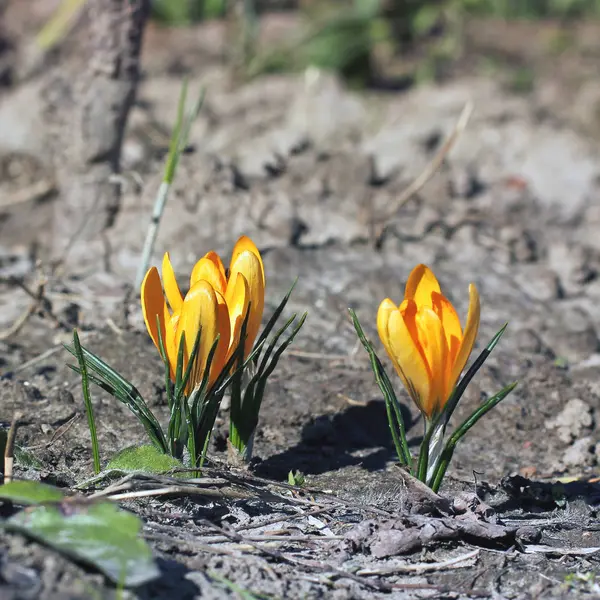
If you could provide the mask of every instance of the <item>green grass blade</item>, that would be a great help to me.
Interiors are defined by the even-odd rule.
[[[280,302],[273,314],[265,326],[262,332],[257,340],[256,345],[264,344],[286,306],[298,280],[296,279],[284,297]],[[259,358],[259,355],[256,356],[256,362]]]
[[[438,464],[434,470],[430,484],[433,491],[437,493],[442,482],[456,447],[459,441],[480,419],[497,405],[517,386],[517,381],[508,385],[495,395],[490,398],[483,404],[462,423],[453,434],[448,441],[440,457]]]
[[[389,426],[399,462],[408,468],[412,474],[412,456],[407,442],[405,425],[400,406],[390,380],[381,362],[376,353],[372,344],[367,338],[356,314],[353,309],[348,309],[359,340],[369,355],[372,369],[378,386],[384,397]]]
[[[181,152],[183,151],[182,144],[182,130],[184,126],[186,99],[187,101],[188,81],[186,77],[183,82],[178,102],[176,123],[172,133],[167,159],[163,176],[163,182],[169,185],[173,182]]]
[[[84,402],[91,438],[92,449],[94,468],[94,472],[97,476],[101,469],[99,450],[96,427],[93,407],[89,388],[88,373],[85,359],[77,332],[77,330],[73,330],[73,344],[79,364]]]
[[[171,383],[171,373],[170,364],[163,338],[161,328],[159,315],[156,316],[159,347],[160,352],[165,368],[165,388],[167,396],[167,401],[169,409],[172,409],[173,399],[173,391]]]
[[[472,379],[484,363],[500,340],[506,330],[508,323],[506,323],[493,337],[474,362],[462,378],[451,395],[443,410],[438,418],[441,420],[436,420],[436,424],[441,423],[446,427],[456,407],[466,388]]]
[[[135,288],[139,289],[149,265],[152,252],[156,239],[161,219],[168,199],[171,186],[175,176],[180,157],[187,145],[191,128],[203,104],[205,95],[203,87],[200,92],[197,100],[186,120],[184,116],[187,93],[187,80],[185,80],[181,91],[178,106],[177,118],[171,139],[170,147],[162,182],[156,197],[150,224],[148,229],[136,277]]]
[[[293,341],[299,331],[302,327],[309,313],[305,312],[300,319],[286,340],[277,348],[270,361],[261,372],[257,380],[256,385],[251,397],[246,402],[246,394],[244,394],[244,398],[242,406],[242,420],[252,425],[251,431],[254,430],[258,421],[260,410],[268,379],[276,367],[281,356]]]
[[[97,379],[103,382],[102,388],[107,390],[111,395],[126,405],[141,422],[154,445],[163,452],[168,453],[168,447],[160,425],[146,404],[138,390],[129,382],[102,360],[84,347],[80,347],[84,356],[87,369],[93,372],[95,376],[93,380],[95,384]],[[70,353],[76,356],[74,348],[65,346]]]

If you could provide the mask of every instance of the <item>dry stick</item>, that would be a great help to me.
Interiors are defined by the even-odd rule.
[[[6,444],[4,456],[4,483],[10,483],[12,480],[14,459],[14,449],[17,427],[18,429],[18,423],[22,416],[21,412],[15,412],[8,434]]]
[[[80,413],[77,413],[65,423],[56,430],[49,441],[41,444],[37,444],[33,446],[29,446],[25,449],[30,450],[34,450],[42,448],[48,448],[54,444],[58,440],[66,434],[80,417]]]
[[[362,569],[357,572],[357,575],[387,575],[391,574],[416,572],[437,571],[453,567],[457,569],[461,567],[460,563],[467,561],[478,556],[481,551],[478,549],[445,561],[429,563],[409,564],[396,565],[389,567],[385,567],[378,569]]]
[[[4,340],[14,335],[24,326],[27,321],[35,312],[39,310],[48,317],[53,320],[56,327],[63,327],[67,326],[53,313],[50,303],[45,296],[45,291],[47,280],[44,278],[38,281],[36,290],[32,291],[21,279],[13,276],[7,277],[0,277],[0,283],[18,286],[22,290],[32,299],[32,303],[13,325],[6,330],[0,332],[0,340]]]
[[[258,524],[247,524],[241,525],[235,528],[236,532],[252,529],[256,529],[272,525],[281,522],[291,520],[299,519],[325,513],[331,511],[330,507],[326,507],[324,508],[319,508],[306,512],[302,512],[292,515],[286,515],[268,520]]]
[[[179,538],[163,534],[151,533],[147,533],[143,532],[144,539],[167,543],[172,545],[176,545],[180,550],[183,545],[190,546],[197,550],[201,550],[210,553],[220,555],[225,555],[234,557],[238,554],[234,550],[223,548],[219,548],[206,544],[202,544],[194,540],[188,540],[184,538]]]
[[[221,490],[206,488],[199,488],[191,486],[182,486],[171,486],[160,488],[147,490],[143,490],[127,493],[106,496],[106,499],[114,501],[120,501],[137,499],[147,497],[155,497],[167,495],[198,495],[213,496],[232,499],[247,499],[249,495],[231,490]]]
[[[404,190],[400,196],[394,203],[393,207],[389,209],[386,213],[373,217],[373,227],[378,226],[378,231],[375,240],[379,243],[383,234],[385,223],[422,188],[437,171],[467,125],[473,111],[474,105],[470,99],[463,109],[453,130],[432,160],[418,177]]]
[[[255,476],[249,477],[248,474],[240,475],[230,472],[220,472],[221,476],[239,484],[255,489],[258,485],[253,485],[252,482],[259,484],[283,488],[293,492],[297,492],[298,488],[286,483],[273,481]],[[303,492],[318,496],[324,499],[341,505],[359,510],[364,510],[388,517],[393,516],[391,512],[368,505],[358,504],[348,500],[326,493],[321,490],[310,488],[301,488]],[[293,499],[271,491],[272,494],[279,496],[283,499],[289,501],[291,500],[299,504],[304,504],[319,507],[323,507],[323,505],[316,502],[303,499],[293,498]],[[210,468],[204,468],[202,472],[211,473],[219,472],[218,469]],[[177,469],[173,472],[179,472],[190,471],[193,469]]]
[[[310,561],[298,558],[273,550],[261,546],[245,537],[233,532],[229,531],[206,520],[201,520],[196,523],[201,523],[208,527],[220,532],[226,537],[236,542],[246,544],[267,555],[274,559],[296,565],[306,566],[312,568],[316,568],[322,571],[328,572],[332,572],[341,577],[347,577],[367,587],[381,591],[391,591],[391,587],[387,584],[383,583],[379,583],[365,579],[322,562]]]
[[[267,555],[277,560],[318,570],[322,572],[329,572],[341,578],[348,578],[368,588],[383,592],[389,592],[395,589],[413,589],[417,590],[426,589],[433,590],[443,593],[456,593],[457,590],[453,590],[445,586],[440,586],[425,584],[390,584],[383,582],[374,581],[335,567],[322,561],[316,561],[301,559],[279,551],[266,548],[253,541],[234,532],[229,531],[206,520],[201,520],[196,523],[201,523],[208,527],[218,531],[224,536],[236,542],[246,544],[262,553]],[[480,592],[464,591],[464,595],[481,595]],[[320,539],[326,540],[330,538],[324,537]]]

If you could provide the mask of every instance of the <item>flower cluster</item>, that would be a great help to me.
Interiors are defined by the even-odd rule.
[[[186,369],[195,340],[200,336],[196,360],[186,386],[188,393],[202,382],[211,348],[218,338],[217,344],[210,368],[209,386],[216,381],[238,346],[244,320],[248,316],[244,346],[244,359],[250,353],[259,330],[264,309],[265,281],[264,267],[258,249],[248,237],[242,236],[234,247],[228,272],[218,254],[211,250],[195,264],[190,276],[189,291],[183,296],[178,285],[168,252],[164,256],[162,266],[162,281],[156,267],[151,267],[144,278],[141,288],[141,301],[143,314],[147,330],[160,353],[162,339],[170,367],[171,379],[175,380],[179,347],[183,339],[183,369]]]
[[[148,270],[141,285],[141,304],[146,327],[164,362],[166,390],[170,415],[166,433],[135,387],[96,356],[81,347],[76,334],[71,352],[77,356],[85,392],[88,378],[126,404],[144,426],[155,449],[182,461],[186,447],[192,466],[202,466],[221,401],[227,391],[230,396],[228,456],[233,464],[250,460],[262,401],[268,380],[282,354],[293,340],[305,321],[306,313],[298,319],[295,314],[275,332],[274,327],[286,305],[292,289],[283,299],[260,333],[265,302],[265,272],[260,252],[248,237],[243,236],[236,242],[227,270],[217,253],[210,251],[194,265],[190,275],[188,292],[182,294],[168,252],[164,255],[161,275],[155,266]],[[435,491],[439,489],[457,443],[476,422],[510,393],[516,384],[512,384],[486,400],[445,440],[445,433],[450,419],[466,387],[498,342],[506,326],[495,335],[467,371],[463,373],[475,344],[480,324],[480,298],[475,284],[469,287],[469,310],[463,327],[454,306],[443,293],[436,277],[427,266],[420,264],[409,275],[400,305],[387,298],[381,302],[377,315],[377,330],[392,363],[409,395],[424,417],[425,430],[415,465],[407,439],[401,408],[389,378],[371,343],[366,337],[355,313],[350,311],[358,337],[369,354],[375,377],[385,399],[389,425],[399,460],[403,466]],[[90,430],[96,430],[90,419]]]

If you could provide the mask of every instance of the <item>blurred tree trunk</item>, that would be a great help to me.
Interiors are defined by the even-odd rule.
[[[139,60],[144,27],[149,14],[150,0],[88,0],[89,56],[83,61],[74,61],[79,65],[74,73],[59,67],[59,77],[45,91],[48,115],[55,126],[51,146],[54,152],[60,197],[55,203],[52,242],[53,259],[62,263],[68,271],[84,266],[88,269],[108,269],[109,255],[105,234],[112,224],[119,210],[121,192],[119,178],[121,149],[127,118],[134,101],[139,75]]]

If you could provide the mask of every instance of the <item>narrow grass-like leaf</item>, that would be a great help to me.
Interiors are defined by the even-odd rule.
[[[399,403],[390,380],[381,362],[376,353],[372,344],[367,338],[356,314],[353,309],[349,309],[353,324],[360,341],[367,352],[369,356],[373,372],[378,386],[384,397],[388,421],[393,441],[399,461],[412,473],[412,457],[406,437],[406,431],[403,417]]]
[[[165,389],[167,396],[167,403],[170,410],[173,404],[173,391],[171,381],[171,369],[169,360],[163,338],[160,323],[160,318],[157,314],[156,319],[159,345],[159,349],[165,368]]]
[[[163,181],[169,185],[173,182],[182,148],[182,130],[184,126],[185,108],[187,98],[188,84],[188,79],[184,78],[178,102],[176,122],[171,137],[168,155],[163,176]]]
[[[184,394],[196,362],[198,352],[202,333],[202,327],[199,327],[192,350],[189,356],[188,363],[184,374],[179,386],[176,387],[175,396],[177,398]],[[183,363],[183,357],[185,341],[185,336],[182,335],[179,347],[179,352],[182,356],[182,365]],[[178,369],[179,367],[179,355],[178,357]]]
[[[86,366],[94,375],[88,374],[88,379],[101,386],[117,399],[127,406],[141,422],[153,443],[164,452],[168,452],[168,447],[162,429],[160,425],[146,404],[138,390],[118,373],[98,357],[82,346],[83,353],[85,358]],[[65,344],[66,349],[76,357],[75,349]],[[81,374],[81,369],[68,365],[75,371]],[[103,384],[98,383],[99,379]]]
[[[481,418],[497,405],[517,386],[517,382],[508,385],[495,395],[490,398],[484,403],[459,426],[449,439],[444,448],[440,456],[438,463],[435,468],[430,482],[430,486],[433,491],[437,493],[442,482],[449,464],[452,458],[455,448],[460,440]]]
[[[94,469],[96,475],[101,471],[99,448],[95,420],[94,411],[89,388],[88,373],[85,358],[76,329],[73,332],[73,345],[79,365],[84,403],[91,439],[92,450]]]
[[[263,374],[260,380],[264,381],[263,390],[269,376],[271,375],[276,367],[281,356],[293,341],[305,322],[308,316],[308,312],[305,312],[301,317],[289,336],[283,341],[273,355],[269,363],[265,365],[264,371],[261,369]],[[284,330],[287,330],[287,323]],[[296,319],[296,315],[294,315],[294,320]],[[262,395],[260,397],[262,401]]]
[[[484,363],[500,340],[509,324],[507,322],[493,337],[474,362],[462,378],[451,395],[436,422],[443,423],[443,427],[446,427],[456,407],[466,388],[472,379]]]
[[[293,324],[297,317],[295,313],[288,320],[276,333],[266,346],[265,352],[261,359],[260,364],[258,367],[258,373],[263,373],[267,367],[270,361],[272,355],[279,340],[289,327]]]
[[[267,339],[288,302],[298,280],[296,279],[287,293],[279,304],[271,317],[263,329],[262,333],[260,334],[255,345],[259,345],[264,344]],[[260,356],[260,352],[256,356],[256,363]]]
[[[184,116],[187,93],[187,81],[185,79],[179,99],[177,118],[171,139],[169,154],[166,161],[163,179],[156,198],[150,223],[144,244],[137,274],[135,288],[139,289],[149,265],[150,259],[157,235],[160,222],[169,196],[170,188],[175,176],[180,157],[187,145],[192,125],[198,114],[204,101],[205,92],[203,87],[199,93],[197,101],[186,119]]]
[[[277,333],[271,341],[257,371],[248,383],[243,393],[239,412],[236,416],[232,415],[230,425],[230,442],[241,454],[245,453],[259,420],[260,410],[268,379],[276,367],[281,356],[293,341],[309,314],[305,312],[298,321],[286,339],[275,349],[276,344],[281,337],[296,320],[298,315],[293,315]]]

